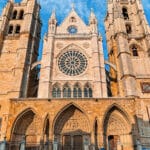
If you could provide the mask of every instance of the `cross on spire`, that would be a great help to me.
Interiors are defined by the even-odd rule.
[[[75,7],[75,4],[73,3],[71,5],[73,11]]]

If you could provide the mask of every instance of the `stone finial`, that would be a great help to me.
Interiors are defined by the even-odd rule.
[[[90,19],[90,24],[97,24],[97,19],[93,10],[93,8],[91,8]]]
[[[9,0],[9,2],[14,3],[14,0]]]
[[[75,8],[75,4],[73,2],[71,5],[72,10],[76,9]]]
[[[55,8],[52,12],[52,14],[49,20],[49,23],[54,24],[58,23],[57,22],[56,17]]]

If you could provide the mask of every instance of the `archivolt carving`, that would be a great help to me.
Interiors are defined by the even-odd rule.
[[[75,131],[80,130],[84,132],[89,132],[89,127],[88,123],[89,124],[87,119],[85,115],[78,109],[74,106],[71,106],[61,114],[58,118],[55,125],[55,134],[66,133]]]
[[[36,130],[36,124],[35,113],[34,115],[33,111],[30,110],[18,118],[15,124],[14,123],[14,128],[12,134],[12,141],[15,142],[21,141],[23,138],[23,136],[26,136],[27,143],[28,141],[31,142],[35,142],[35,140],[36,140],[34,136],[35,136]]]
[[[129,125],[126,120],[122,115],[121,113],[116,110],[112,112],[112,115],[111,113],[107,121],[108,122],[107,125],[107,135],[113,135],[126,134],[124,133],[129,132]]]

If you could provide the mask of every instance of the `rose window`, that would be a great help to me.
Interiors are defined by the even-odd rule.
[[[81,74],[86,70],[87,66],[87,60],[85,56],[85,55],[80,52],[72,50],[73,51],[68,51],[61,55],[58,62],[59,67],[60,71],[67,75],[71,76],[75,76]]]

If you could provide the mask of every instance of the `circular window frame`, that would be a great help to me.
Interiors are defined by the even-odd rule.
[[[65,52],[60,55],[57,62],[59,70],[62,73],[68,76],[73,77],[78,76],[82,74],[87,70],[88,66],[88,60],[86,56],[86,55],[81,52],[77,50],[69,50]],[[77,62],[70,62],[73,61],[72,60]]]
[[[76,26],[72,25],[67,28],[68,33],[72,35],[77,34],[78,30]],[[74,30],[74,31],[73,32],[73,30]]]

